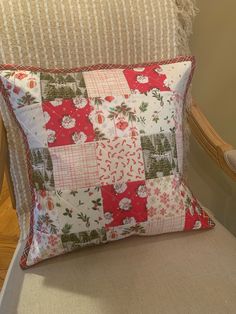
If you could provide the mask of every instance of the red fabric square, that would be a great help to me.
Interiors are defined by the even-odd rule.
[[[186,212],[185,217],[185,224],[184,229],[185,231],[189,231],[197,229],[206,229],[214,227],[215,225],[214,223],[207,214],[201,207],[196,199],[192,196],[192,198],[187,199],[185,211]]]
[[[113,185],[107,185],[101,187],[103,202],[104,214],[106,222],[106,227],[111,227],[129,224],[135,224],[141,222],[147,221],[147,211],[146,207],[147,199],[147,195],[145,181],[141,180],[136,182],[117,183]]]
[[[131,90],[137,90],[141,93],[145,93],[155,88],[159,89],[161,91],[170,91],[170,88],[166,86],[164,82],[167,78],[165,74],[162,74],[160,66],[156,65],[153,65],[144,67],[140,68],[126,69],[123,72],[128,82],[129,86]]]
[[[57,99],[53,101],[44,101],[42,105],[44,113],[46,124],[48,142],[48,146],[51,147],[67,145],[74,144],[81,144],[85,142],[90,142],[94,140],[95,135],[92,124],[89,119],[89,115],[92,110],[92,108],[89,103],[89,100],[85,98],[75,98],[73,99],[64,99],[66,100]]]

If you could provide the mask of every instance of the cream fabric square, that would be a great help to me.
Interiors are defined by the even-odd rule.
[[[96,145],[97,160],[99,172],[100,184],[102,185],[113,184],[118,182],[137,181],[141,180],[145,180],[144,165],[140,140],[140,138],[113,138],[112,140],[102,141],[97,142]]]

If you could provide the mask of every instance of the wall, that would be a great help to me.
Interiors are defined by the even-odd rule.
[[[236,41],[235,37],[236,23],[235,13],[236,7],[236,0],[212,1],[198,0],[197,5],[200,10],[195,20],[193,36],[192,35],[191,46],[192,53],[197,57],[197,67],[193,84],[193,96],[209,120],[222,137],[236,147],[236,102],[235,98],[236,84]],[[210,159],[196,143],[192,138],[191,145],[189,177],[191,186],[193,190],[203,204],[209,208],[215,215],[219,221],[223,223],[232,233],[236,235],[236,183],[227,177]]]

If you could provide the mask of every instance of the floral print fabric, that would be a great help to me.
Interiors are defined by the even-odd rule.
[[[210,228],[215,225],[201,207],[182,180],[182,160],[183,142],[182,119],[185,95],[192,74],[193,64],[192,58],[188,57],[169,62],[155,63],[149,65],[114,67],[108,66],[71,71],[14,70],[7,69],[0,72],[1,90],[11,113],[20,127],[26,140],[27,153],[33,200],[32,223],[25,250],[21,259],[21,267],[26,268],[48,258],[90,245],[99,244],[124,238],[133,235],[152,235],[169,232]]]

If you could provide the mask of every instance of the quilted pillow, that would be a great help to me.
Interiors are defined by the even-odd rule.
[[[20,264],[22,268],[26,268],[48,258],[90,245],[110,242],[133,235],[152,235],[176,231],[211,228],[214,224],[182,180],[183,151],[182,113],[187,90],[192,76],[195,63],[193,57],[181,57],[177,59],[147,64],[123,66],[111,65],[102,65],[66,70],[50,70],[28,67],[5,65],[0,72],[2,94],[8,107],[9,112],[14,118],[24,140],[32,198],[31,226],[27,242]]]

